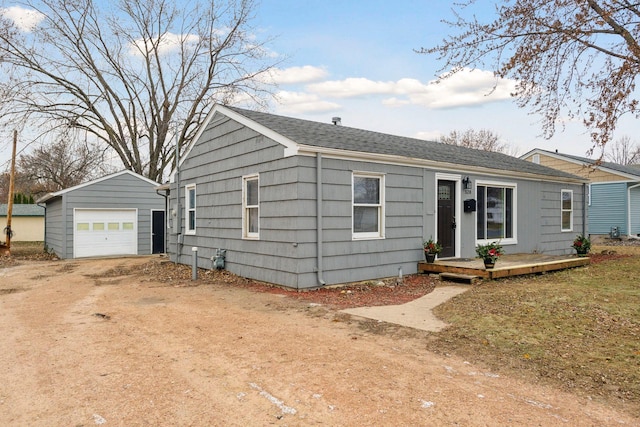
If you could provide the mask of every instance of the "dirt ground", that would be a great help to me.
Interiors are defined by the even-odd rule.
[[[295,426],[321,425],[334,426],[426,425],[441,426],[639,426],[640,418],[561,391],[495,374],[469,360],[434,355],[429,333],[350,317],[330,305],[313,303],[278,292],[257,292],[249,286],[236,286],[222,280],[205,284],[178,277],[167,277],[157,258],[144,258],[52,261],[28,261],[0,269],[0,426],[74,426],[109,425],[235,426],[260,425]]]

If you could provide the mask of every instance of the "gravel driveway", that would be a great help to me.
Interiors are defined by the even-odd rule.
[[[259,293],[227,284],[195,285],[188,281],[161,282],[140,267],[150,259],[140,258],[74,261],[36,262],[0,269],[0,370],[0,425],[23,426],[134,426],[138,425],[215,426],[279,425],[284,426],[325,425],[329,426],[404,425],[461,426],[568,425],[573,426],[640,425],[640,419],[554,389],[499,376],[470,361],[430,353],[430,333],[397,326],[373,333],[384,324],[356,320],[334,309],[270,293]]]

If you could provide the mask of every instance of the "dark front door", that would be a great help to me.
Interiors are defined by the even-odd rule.
[[[165,253],[165,211],[152,211],[152,254]]]
[[[443,180],[438,180],[438,206],[437,210],[438,232],[437,238],[442,246],[442,251],[439,257],[454,257],[456,253],[455,240],[456,227],[457,227],[455,215],[456,209],[455,203],[456,197],[455,191],[456,185],[455,181]]]

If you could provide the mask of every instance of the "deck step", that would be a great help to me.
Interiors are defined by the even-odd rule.
[[[457,282],[461,283],[474,284],[482,279],[480,276],[454,273],[448,273],[440,273],[439,276],[441,280]]]

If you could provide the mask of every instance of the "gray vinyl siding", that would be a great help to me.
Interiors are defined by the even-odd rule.
[[[627,183],[621,182],[613,183],[591,184],[591,204],[589,207],[589,233],[596,235],[605,235],[609,234],[611,227],[618,227],[621,234],[627,234],[628,229],[627,224]]]
[[[64,258],[64,254],[66,253],[64,234],[64,226],[62,220],[63,203],[61,198],[57,198],[46,203],[45,222],[45,241],[46,249],[55,253],[59,257]]]
[[[226,269],[240,275],[296,288],[318,287],[316,229],[316,158],[297,156],[285,158],[282,146],[229,120],[215,118],[181,168],[180,197],[184,198],[184,186],[195,183],[197,196],[197,218],[196,235],[184,235],[184,244],[181,250],[180,263],[191,263],[192,247],[198,247],[199,265],[209,267],[216,248],[227,249]],[[323,252],[324,280],[331,284],[379,278],[397,274],[400,267],[405,274],[415,273],[420,258],[423,229],[423,173],[421,169],[323,158]],[[386,215],[386,239],[352,241],[352,171],[385,173]],[[260,241],[242,240],[242,175],[259,173],[260,195]],[[176,254],[176,235],[173,231],[170,236],[169,253]],[[176,205],[174,185],[170,205]]]
[[[518,224],[518,229],[522,231],[523,241],[519,251],[523,253],[542,253],[556,255],[570,254],[574,251],[571,246],[577,234],[588,233],[583,215],[585,204],[585,195],[586,187],[579,185],[572,185],[537,182],[529,185],[539,187],[537,200],[535,191],[525,192],[520,203],[519,214],[524,222]],[[561,211],[562,201],[561,190],[571,190],[573,194],[573,230],[562,231],[562,215]],[[534,218],[537,212],[539,221]],[[536,210],[536,204],[540,206]]]
[[[297,287],[297,270],[305,268],[299,261],[299,252],[310,251],[309,245],[296,245],[304,231],[298,231],[298,223],[305,220],[298,217],[298,158],[283,158],[284,150],[282,146],[226,118],[215,117],[212,122],[181,167],[180,178],[181,227],[184,233],[184,185],[196,184],[196,235],[183,234],[183,244],[180,249],[179,263],[191,263],[192,247],[198,247],[199,265],[209,269],[212,264],[211,259],[217,248],[227,249],[226,269],[242,276]],[[247,240],[242,238],[242,176],[259,173],[260,219],[260,240]],[[174,260],[176,251],[176,232],[170,229],[168,251]],[[170,207],[176,208],[176,188],[174,183],[171,190]]]
[[[154,184],[144,181],[129,174],[122,174],[66,192],[52,201],[47,201],[46,227],[47,245],[55,250],[60,258],[73,258],[74,254],[73,244],[74,240],[74,209],[137,209],[137,224],[138,228],[137,249],[137,254],[151,254],[151,210],[164,210],[164,198],[156,193]]]
[[[422,255],[421,247],[423,236],[423,178],[424,170],[417,168],[330,159],[324,159],[323,164],[323,218],[324,240],[323,244],[324,278],[327,283],[340,283],[394,276],[402,269],[403,274],[411,274],[417,272],[417,263]],[[353,172],[367,172],[384,174],[385,188],[385,239],[352,240],[352,176]],[[315,199],[312,203],[315,210]]]
[[[582,214],[584,205],[583,186],[540,181],[522,180],[489,176],[471,176],[472,181],[480,180],[493,182],[498,185],[516,185],[516,234],[517,244],[502,244],[506,254],[525,253],[543,253],[553,255],[563,255],[572,253],[571,244],[576,235],[583,232],[583,218]],[[462,213],[462,220],[463,233],[462,238],[462,258],[475,258],[475,231],[472,235],[468,230],[476,230],[476,213]],[[573,190],[573,229],[565,232],[561,231],[561,190]],[[475,186],[474,193],[461,198],[475,198]]]
[[[181,245],[175,227],[169,230],[167,251],[172,259],[185,264],[192,263],[193,248],[197,246],[198,266],[212,269],[212,258],[218,248],[227,250],[225,269],[240,276],[294,288],[305,289],[319,287],[317,251],[317,157],[299,155],[285,157],[284,146],[222,115],[215,115],[181,164],[179,182],[171,185],[169,207],[175,210],[180,196]],[[400,271],[404,274],[417,273],[417,262],[423,259],[422,241],[436,235],[436,173],[452,173],[447,170],[436,171],[417,167],[341,159],[322,156],[322,278],[328,285],[397,276]],[[471,175],[472,183],[479,179],[517,185],[517,244],[505,246],[507,253],[538,252],[553,254],[569,254],[572,240],[582,229],[582,185]],[[384,176],[385,239],[352,240],[352,176],[354,172],[376,173]],[[259,240],[242,239],[242,177],[253,174],[259,175]],[[464,258],[475,258],[476,234],[476,213],[463,213],[457,220],[460,231],[460,255]],[[574,231],[561,233],[561,189],[573,189],[574,213]],[[185,234],[185,186],[196,184],[196,233]],[[475,199],[475,190],[460,195],[460,200]]]

